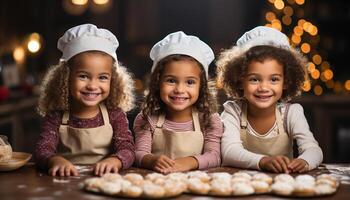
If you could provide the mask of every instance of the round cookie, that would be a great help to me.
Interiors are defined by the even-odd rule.
[[[252,177],[252,180],[257,181],[263,181],[269,184],[270,185],[271,185],[273,181],[272,177],[271,177],[268,175],[264,173],[256,173],[258,174],[254,174]]]
[[[267,193],[270,191],[270,186],[267,182],[259,180],[254,180],[250,182],[251,185],[254,189],[256,194],[260,194]]]
[[[216,196],[227,196],[231,195],[232,191],[232,188],[230,183],[230,179],[227,179],[227,176],[225,180],[225,178],[223,179],[216,178],[211,181],[210,184],[211,188],[209,194]]]
[[[292,185],[290,182],[286,181],[276,181],[278,182],[274,182],[271,186],[271,191],[275,194],[284,196],[288,196],[291,195],[294,189],[293,183]]]
[[[237,182],[239,183],[233,183],[231,187],[232,187],[232,191],[233,195],[238,196],[242,196],[254,194],[254,189],[250,184],[241,182]]]
[[[189,178],[187,182],[187,186],[189,191],[194,193],[196,194],[207,195],[211,188],[210,185],[206,182],[202,182],[201,179],[197,178]]]

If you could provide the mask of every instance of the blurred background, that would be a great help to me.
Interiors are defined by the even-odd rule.
[[[350,1],[344,0],[186,0],[30,0],[26,1],[14,0],[1,0],[0,5],[0,134],[7,135],[15,151],[33,152],[33,148],[40,131],[40,118],[35,112],[41,79],[50,65],[57,64],[61,54],[56,47],[57,41],[68,28],[85,23],[92,23],[101,28],[108,29],[116,35],[120,43],[117,53],[119,61],[133,72],[138,95],[141,101],[147,78],[152,64],[149,53],[152,46],[169,33],[180,30],[188,34],[196,35],[212,47],[217,56],[223,48],[229,48],[246,31],[258,25],[270,26],[282,31],[290,38],[291,44],[299,49],[309,58],[309,66],[310,82],[305,83],[303,95],[294,101],[302,104],[311,129],[324,152],[324,162],[349,162],[350,140],[350,67],[349,63],[350,41],[350,30],[346,27],[350,25]],[[138,109],[128,113],[131,126]],[[215,78],[215,61],[210,67],[210,77]],[[218,96],[220,103],[225,102],[226,98],[223,94]]]

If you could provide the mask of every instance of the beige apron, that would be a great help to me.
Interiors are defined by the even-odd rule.
[[[247,107],[246,103],[243,103],[242,109],[240,137],[243,143],[244,148],[250,151],[258,154],[262,154],[271,156],[282,155],[289,157],[291,160],[293,157],[293,145],[292,141],[286,132],[284,131],[282,118],[279,110],[276,106],[276,118],[278,133],[276,137],[268,138],[260,138],[253,135],[247,132],[247,126],[248,122],[247,117]]]
[[[198,112],[193,110],[192,115],[194,127],[194,131],[176,132],[171,130],[167,130],[162,128],[165,121],[165,115],[163,114],[159,115],[155,130],[153,134],[152,145],[152,154],[159,155],[165,155],[173,159],[190,156],[200,155],[203,149],[204,141],[203,133],[201,132],[198,114]]]
[[[58,150],[59,152],[58,154],[64,157],[70,161],[75,164],[93,164],[101,160],[108,154],[113,134],[113,130],[111,124],[109,123],[109,119],[106,107],[102,104],[100,104],[100,110],[101,110],[104,122],[104,125],[98,127],[90,128],[75,128],[68,125],[69,116],[69,112],[65,112],[62,119],[62,123],[59,128],[59,135],[60,141]]]

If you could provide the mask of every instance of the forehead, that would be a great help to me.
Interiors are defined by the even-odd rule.
[[[201,71],[200,67],[197,63],[197,62],[189,60],[181,60],[177,61],[173,61],[166,64],[162,75],[165,76],[165,75],[180,76],[198,76],[199,78]]]
[[[260,74],[264,75],[275,74],[279,74],[283,75],[283,66],[274,59],[266,59],[262,61],[252,61],[248,66],[247,70],[247,74]]]
[[[81,69],[88,70],[95,70],[106,71],[106,70],[110,71],[112,68],[114,61],[112,57],[108,55],[102,53],[92,52],[85,52],[77,55],[69,61],[69,68],[70,66],[72,70],[83,70]]]

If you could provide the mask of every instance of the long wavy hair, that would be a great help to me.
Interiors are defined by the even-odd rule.
[[[205,70],[199,62],[190,56],[174,54],[166,57],[159,61],[152,74],[151,75],[148,86],[148,90],[146,95],[145,100],[142,105],[142,113],[144,117],[153,115],[157,115],[166,112],[166,106],[161,99],[160,94],[160,84],[161,78],[165,68],[168,64],[172,62],[185,60],[196,63],[197,66],[201,68],[200,81],[200,86],[199,97],[193,106],[202,114],[201,121],[201,127],[206,128],[210,127],[209,119],[211,115],[217,111],[217,104],[216,100],[214,96],[216,92],[213,81],[208,81],[207,79]]]
[[[237,99],[242,99],[244,92],[242,89],[242,83],[247,72],[248,66],[254,61],[262,62],[267,59],[274,59],[283,66],[284,78],[284,89],[280,101],[286,102],[301,94],[302,88],[305,81],[308,81],[307,64],[307,59],[298,51],[292,47],[289,49],[280,48],[268,45],[262,45],[258,46],[255,46],[246,51],[236,46],[233,47],[222,52],[217,62],[217,67],[218,81],[222,84],[227,96]]]
[[[70,68],[74,62],[75,56],[66,62],[61,62],[57,65],[51,66],[45,75],[41,84],[39,101],[38,103],[37,112],[42,116],[46,116],[49,112],[56,111],[69,111],[70,107],[69,77],[70,73]],[[119,108],[125,112],[126,112],[134,108],[135,99],[134,94],[134,83],[131,75],[125,67],[121,65],[117,62],[114,62],[112,68],[112,73],[110,87],[110,92],[108,97],[104,100],[105,104],[108,109],[115,109]],[[89,53],[96,53],[100,54],[109,55],[99,51],[89,51]]]

